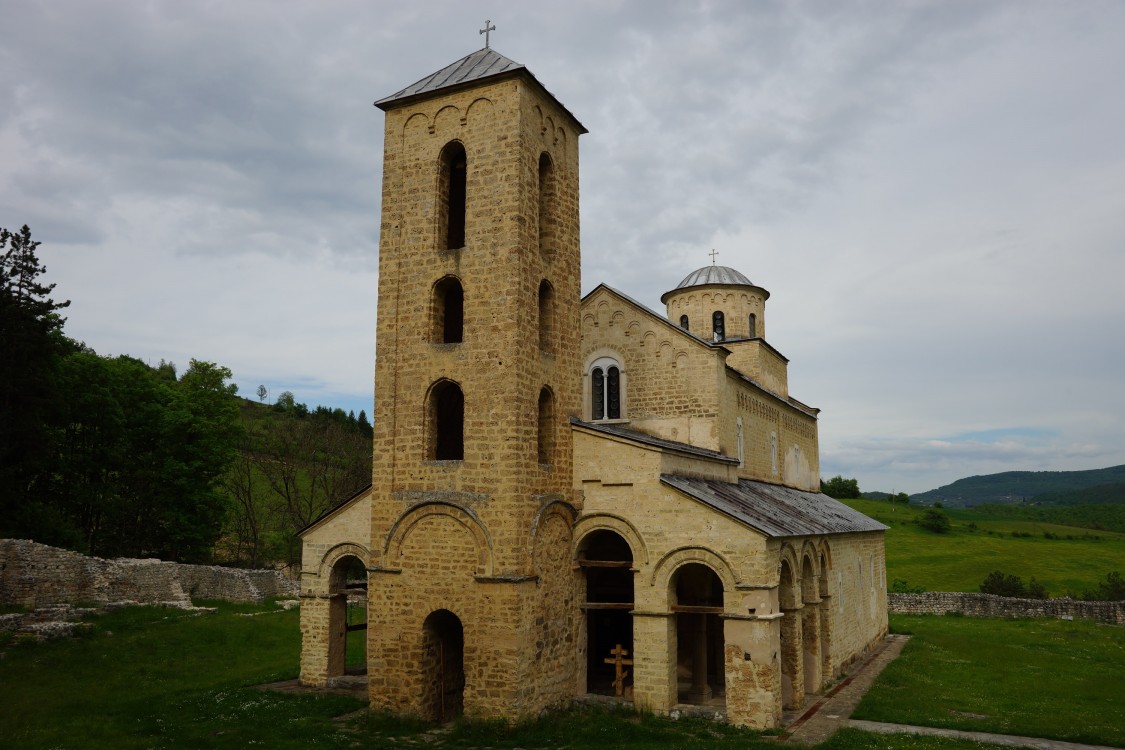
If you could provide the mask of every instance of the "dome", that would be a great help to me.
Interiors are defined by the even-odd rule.
[[[726,266],[711,265],[702,267],[694,271],[684,278],[676,288],[677,290],[696,286],[718,284],[755,286],[743,273]]]

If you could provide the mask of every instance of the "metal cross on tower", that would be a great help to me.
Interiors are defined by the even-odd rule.
[[[496,29],[495,25],[491,25],[491,20],[486,20],[484,29],[479,30],[479,34],[484,34],[486,38],[485,43],[485,49],[489,48],[490,44],[490,32]]]
[[[716,257],[718,254],[717,250],[712,249],[712,250],[709,254],[712,258],[713,265],[717,264],[716,263]]]

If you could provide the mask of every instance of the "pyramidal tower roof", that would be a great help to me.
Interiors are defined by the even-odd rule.
[[[397,92],[374,102],[375,106],[385,110],[418,98],[422,98],[439,91],[467,87],[488,79],[524,75],[532,81],[557,103],[570,117],[574,117],[535,77],[525,66],[498,53],[490,47],[485,47],[462,58],[404,88]],[[581,134],[587,132],[578,120],[574,118]]]

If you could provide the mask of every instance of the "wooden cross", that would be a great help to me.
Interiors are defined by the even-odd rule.
[[[712,257],[713,265],[716,263],[716,257],[718,253],[717,251],[713,249],[709,254]]]
[[[615,679],[612,684],[614,685],[616,696],[620,697],[624,695],[625,679],[628,675],[628,671],[623,667],[633,665],[633,660],[623,658],[629,653],[620,644],[616,644],[615,648],[610,652],[614,658],[607,658],[602,661],[607,664],[613,664],[615,667]]]
[[[496,29],[495,25],[489,25],[491,24],[490,20],[486,20],[484,29],[479,30],[479,34],[483,34],[486,36],[486,40],[485,49],[489,48],[490,44],[489,40],[490,32],[491,31]]]

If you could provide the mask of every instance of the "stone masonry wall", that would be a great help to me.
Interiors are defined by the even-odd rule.
[[[254,602],[270,596],[297,596],[299,585],[278,571],[233,569],[214,566],[180,564],[152,559],[124,559],[108,560],[92,557],[26,540],[0,539],[0,604],[12,604],[32,608],[61,604],[131,601],[147,603],[166,602],[190,603],[190,598]]]
[[[888,607],[893,614],[945,614],[949,612],[958,612],[968,616],[1017,618],[1030,617],[1073,618],[1088,619],[1118,625],[1125,625],[1125,602],[1091,602],[1063,598],[1042,600],[1015,598],[979,593],[949,592],[930,592],[916,594],[888,593]]]

